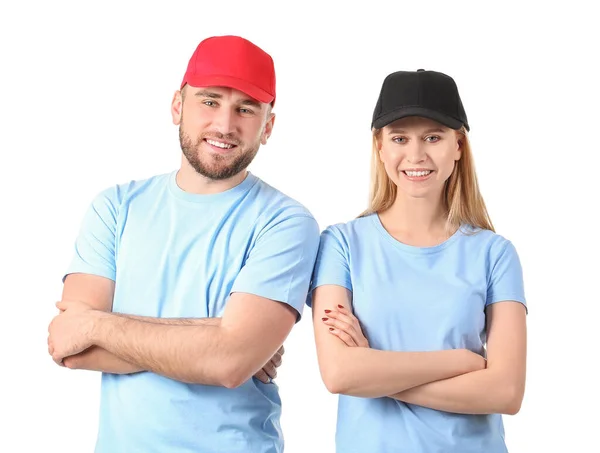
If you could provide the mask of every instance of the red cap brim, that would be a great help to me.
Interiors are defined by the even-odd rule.
[[[254,85],[244,80],[229,76],[209,75],[199,75],[195,76],[187,77],[182,82],[181,89],[186,84],[196,87],[200,87],[219,86],[232,88],[243,92],[260,102],[266,103],[268,104],[274,102],[274,95],[270,94]]]

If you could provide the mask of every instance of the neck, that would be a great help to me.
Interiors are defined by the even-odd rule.
[[[447,214],[443,206],[441,194],[435,198],[418,198],[410,197],[403,193],[398,192],[396,199],[391,207],[379,214],[382,223],[388,232],[397,239],[410,245],[423,246],[435,245],[447,239],[450,235],[446,228]]]
[[[206,195],[220,193],[228,190],[238,185],[243,182],[247,175],[247,170],[242,171],[228,179],[220,180],[214,180],[200,174],[190,165],[184,157],[182,157],[182,164],[176,176],[177,185],[184,191],[189,193]]]

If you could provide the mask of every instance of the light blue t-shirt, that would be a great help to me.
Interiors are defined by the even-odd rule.
[[[382,225],[378,215],[373,214],[349,222],[330,226],[322,234],[311,289],[328,284],[338,285],[351,290],[353,312],[360,321],[372,349],[398,351],[429,351],[464,348],[483,355],[486,341],[484,308],[490,304],[502,301],[517,301],[525,304],[522,270],[518,256],[512,243],[491,231],[463,227],[441,245],[423,248],[406,245],[393,238]],[[336,443],[338,453],[497,453],[506,452],[501,414],[483,415],[455,414],[401,402],[390,398],[363,398],[339,395]],[[311,305],[310,293],[306,304]]]
[[[241,184],[227,191],[211,195],[189,194],[177,187],[175,172],[117,186],[101,192],[95,199],[85,216],[76,244],[75,255],[67,273],[86,273],[102,276],[116,281],[113,312],[154,317],[221,317],[229,296],[233,292],[250,293],[291,305],[301,317],[319,244],[319,226],[307,209],[250,173]],[[281,401],[276,383],[264,384],[254,377],[236,389],[183,383],[151,372],[143,372],[129,375],[103,374],[99,425],[96,453],[189,453],[193,452],[264,453],[279,453],[283,451],[283,438],[280,426]]]

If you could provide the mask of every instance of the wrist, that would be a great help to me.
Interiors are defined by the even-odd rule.
[[[111,314],[104,311],[96,310],[91,310],[90,313],[92,320],[90,331],[90,339],[91,343],[98,346],[103,347],[104,340],[106,337],[105,333],[107,324],[112,316]]]

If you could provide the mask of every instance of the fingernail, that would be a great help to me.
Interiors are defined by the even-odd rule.
[[[323,311],[326,313],[330,313],[332,311],[327,309]]]
[[[345,306],[339,305],[337,306],[341,309],[345,308],[343,307]]]
[[[328,319],[329,318],[325,317],[321,319],[324,321],[327,321]]]
[[[329,328],[330,331],[333,331],[335,329],[333,328]]]

